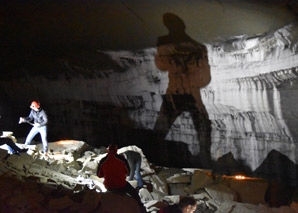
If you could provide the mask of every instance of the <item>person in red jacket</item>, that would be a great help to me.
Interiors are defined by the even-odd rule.
[[[103,177],[104,179],[104,184],[107,190],[112,191],[116,191],[125,193],[129,195],[137,201],[140,207],[142,213],[143,212],[147,212],[135,188],[131,186],[129,182],[126,181],[126,177],[128,173],[129,175],[130,170],[129,165],[125,158],[122,156],[117,154],[118,147],[114,144],[110,144],[108,147],[108,154],[99,162],[98,169],[98,177]]]

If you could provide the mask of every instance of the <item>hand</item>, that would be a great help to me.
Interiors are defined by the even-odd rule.
[[[33,126],[35,127],[39,127],[42,126],[38,123],[34,123]]]
[[[25,120],[23,117],[20,117],[19,120],[19,124],[23,123]]]

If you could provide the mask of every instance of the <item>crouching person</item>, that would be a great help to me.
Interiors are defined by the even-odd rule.
[[[12,154],[16,154],[25,153],[29,150],[27,149],[22,149],[17,146],[12,140],[12,139],[4,137],[2,137],[2,131],[0,131],[1,136],[0,137],[0,146],[6,144],[9,150]]]
[[[139,206],[142,213],[147,212],[135,188],[131,186],[129,182],[126,181],[126,177],[128,173],[129,175],[130,169],[128,163],[124,157],[120,155],[117,154],[118,147],[114,144],[110,144],[108,148],[108,153],[100,162],[98,168],[98,176],[104,178],[104,184],[107,190],[112,191],[122,192],[127,194],[129,195],[136,200]]]
[[[135,151],[127,150],[129,151],[124,152],[123,155],[126,159],[128,162],[130,169],[129,179],[130,181],[134,179],[134,176],[136,176],[137,184],[137,189],[139,189],[143,187],[143,182],[142,177],[140,172],[141,164],[142,159],[141,154]]]

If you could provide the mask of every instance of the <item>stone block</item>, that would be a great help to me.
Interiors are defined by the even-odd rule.
[[[178,195],[173,195],[169,196],[165,196],[164,198],[164,202],[165,201],[170,204],[179,203],[180,200],[180,196]]]
[[[167,177],[167,182],[170,183],[190,183],[191,181],[191,176],[188,174],[174,174],[174,175],[168,178]]]
[[[167,206],[167,204],[163,202],[154,200],[148,202],[146,202],[145,206],[149,213],[150,212],[157,212],[158,210],[163,208]]]
[[[173,184],[168,184],[169,186],[169,193],[172,195],[186,196],[190,194],[190,191],[189,184],[177,183]]]
[[[204,188],[214,201],[220,205],[225,202],[230,201],[236,201],[237,196],[236,192],[226,186],[227,185],[221,184],[215,184],[217,185],[212,185],[208,187]]]
[[[268,213],[273,211],[260,211],[258,206],[251,204],[245,204],[232,201],[228,200],[229,201],[224,202],[221,204],[216,212],[219,213],[228,213],[226,212],[233,213],[254,213],[259,212]]]
[[[153,196],[151,194],[147,189],[143,188],[141,188],[139,192],[139,196],[140,196],[142,202],[146,202],[154,200]]]
[[[249,180],[240,180],[232,179],[229,186],[230,188],[238,193],[239,197],[239,202],[245,203],[256,204],[256,205],[261,204],[265,204],[265,200],[264,200],[266,189],[267,191],[268,186],[268,182],[264,180],[253,180],[255,179]]]
[[[79,171],[82,172],[87,172],[96,173],[98,165],[98,163],[94,161],[89,160],[85,160],[87,161],[83,163],[83,166],[81,170]],[[76,166],[75,168],[77,169]]]
[[[168,195],[168,187],[167,183],[165,179],[156,175],[152,175],[152,184],[154,188],[155,189],[160,192],[164,194],[164,195]]]
[[[199,189],[204,188],[213,184],[213,180],[212,177],[205,172],[200,170],[195,170],[192,176],[191,181],[191,189],[193,192]]]
[[[163,199],[164,195],[165,194],[158,191],[154,190],[155,191],[151,192],[151,194],[154,200],[162,201],[161,200]]]

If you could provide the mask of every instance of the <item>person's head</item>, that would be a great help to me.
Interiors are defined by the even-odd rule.
[[[165,13],[163,16],[163,21],[164,25],[168,28],[169,31],[176,32],[184,32],[186,27],[182,19],[176,15],[172,13]]]
[[[108,151],[108,153],[118,154],[117,153],[118,148],[117,145],[113,144],[110,144],[107,149]]]
[[[180,209],[181,209],[183,213],[192,213],[196,210],[197,206],[197,204],[196,200],[192,197],[182,197],[178,205]]]
[[[38,111],[40,107],[40,103],[36,101],[32,101],[31,106],[30,104],[30,108],[36,111]]]

